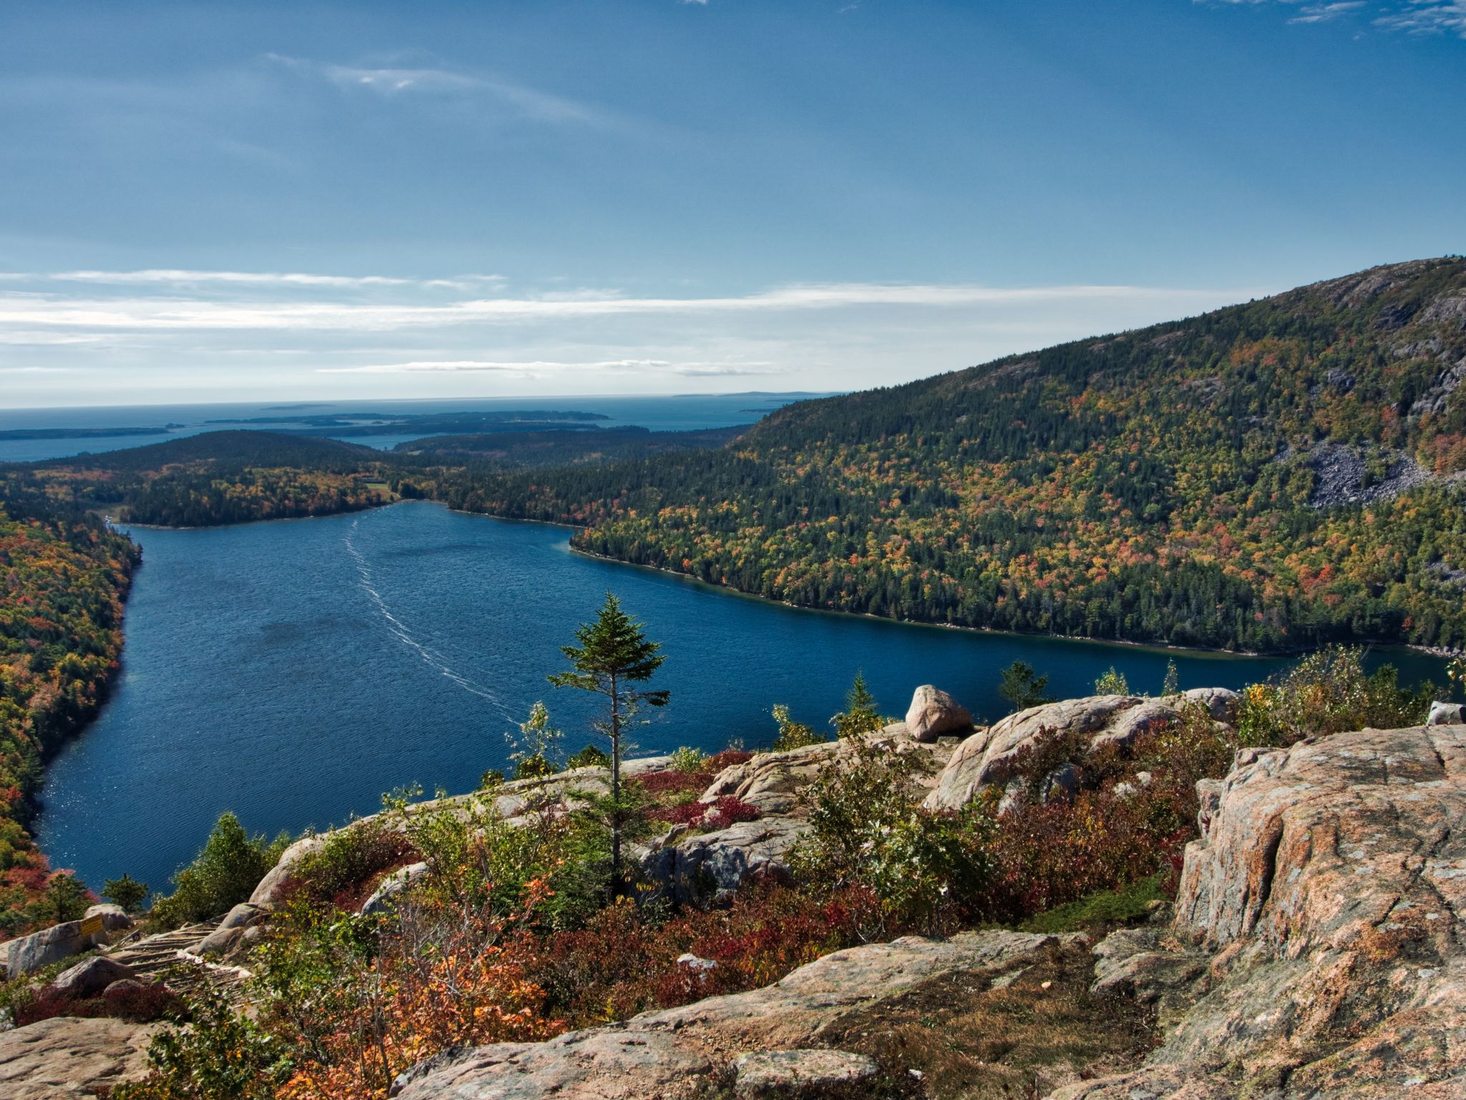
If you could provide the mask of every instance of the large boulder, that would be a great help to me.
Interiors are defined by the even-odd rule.
[[[49,964],[71,957],[93,946],[91,936],[83,932],[82,921],[68,921],[41,930],[10,942],[8,962],[8,977],[13,980]]]
[[[921,685],[915,689],[914,695],[905,717],[905,724],[909,734],[915,741],[930,742],[945,734],[953,734],[970,730],[973,724],[970,712],[959,704],[952,696],[932,685]]]
[[[1201,707],[1212,721],[1230,721],[1235,714],[1237,696],[1226,688],[1197,689],[1159,699],[1122,695],[1103,695],[1044,704],[1015,713],[963,740],[946,764],[924,804],[930,810],[958,810],[995,782],[1018,756],[1035,744],[1042,735],[1053,735],[1075,740],[1079,755],[1107,746],[1125,749],[1143,734],[1157,730],[1178,719],[1189,707]]]
[[[50,984],[50,990],[69,998],[86,998],[98,995],[115,982],[135,978],[136,974],[130,967],[103,956],[94,956],[83,961],[61,973]]]
[[[643,858],[642,865],[647,877],[678,902],[719,903],[730,897],[744,881],[756,877],[782,877],[788,873],[784,860],[796,842],[810,830],[808,824],[800,819],[783,815],[737,823],[716,831],[689,836],[649,852]]]
[[[0,1033],[0,1095],[9,1100],[59,1100],[97,1096],[124,1081],[145,1075],[147,1067],[146,1051],[158,1025],[132,1023],[117,1019],[56,1017]]]
[[[1203,837],[1187,847],[1172,932],[1178,939],[1212,954],[1206,966],[1210,989],[1190,1008],[1143,1070],[1059,1091],[1064,1100],[1118,1100],[1138,1096],[1313,1098],[1457,1097],[1466,1074],[1466,950],[1460,936],[1466,905],[1466,724],[1345,733],[1271,752],[1244,751],[1224,782],[1208,785]],[[1104,963],[1102,979],[1117,993],[1184,965],[1178,949],[1168,960],[1143,949]]]
[[[1174,696],[1167,696],[1164,700],[1179,709],[1188,705],[1198,705],[1205,709],[1214,720],[1228,724],[1235,724],[1241,700],[1237,693],[1227,688],[1212,687],[1191,689]]]
[[[1106,730],[1119,715],[1140,705],[1144,701],[1137,697],[1111,695],[1045,704],[1018,712],[971,736],[961,743],[944,768],[925,804],[931,810],[956,810],[965,805],[996,779],[1003,766],[1044,733],[1094,735]]]
[[[277,863],[258,883],[248,900],[250,904],[259,907],[268,907],[277,905],[284,900],[296,877],[300,861],[321,848],[330,834],[312,834],[301,838],[285,849]]]

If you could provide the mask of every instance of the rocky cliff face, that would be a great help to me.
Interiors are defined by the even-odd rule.
[[[1191,959],[1204,963],[1200,979],[1185,991],[1196,999],[1146,1067],[1130,1075],[1064,1090],[1064,1100],[1161,1096],[1220,1098],[1238,1096],[1458,1097],[1466,1093],[1466,948],[1461,940],[1466,897],[1466,725],[1347,733],[1269,753],[1243,753],[1231,774],[1204,793],[1204,836],[1188,847],[1169,950],[1151,954],[1151,970]]]

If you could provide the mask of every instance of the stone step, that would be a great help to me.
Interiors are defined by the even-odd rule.
[[[162,979],[178,993],[195,993],[207,988],[227,993],[241,983],[247,973],[238,968],[214,965],[185,953],[215,929],[213,923],[196,923],[176,930],[121,942],[106,953],[108,957],[131,968],[142,978]]]

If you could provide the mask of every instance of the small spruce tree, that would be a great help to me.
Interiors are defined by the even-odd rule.
[[[125,872],[120,878],[107,880],[103,887],[102,896],[121,907],[127,913],[136,913],[151,891],[147,885],[132,878]]]
[[[840,738],[853,737],[878,730],[884,724],[877,708],[876,702],[865,681],[862,672],[858,671],[847,695],[845,710],[831,717],[830,722]]]
[[[1016,712],[1052,701],[1047,694],[1048,676],[1037,674],[1034,668],[1021,660],[1017,660],[1002,670],[998,693],[1010,702]]]
[[[576,629],[577,644],[561,647],[573,669],[548,676],[549,682],[558,687],[572,687],[604,696],[607,711],[593,726],[610,744],[611,797],[608,810],[611,838],[611,887],[613,894],[620,889],[622,834],[632,807],[623,797],[620,771],[625,746],[625,730],[643,705],[657,707],[667,704],[669,693],[664,690],[647,690],[638,686],[647,682],[665,660],[658,643],[648,641],[640,625],[622,610],[618,598],[609,592],[595,620]]]

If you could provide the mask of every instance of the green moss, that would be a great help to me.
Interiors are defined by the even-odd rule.
[[[1159,875],[1154,875],[1117,890],[1100,891],[1073,902],[1050,909],[1031,918],[1022,925],[1022,930],[1043,933],[1066,932],[1106,925],[1134,923],[1149,916],[1155,902],[1168,900]]]

